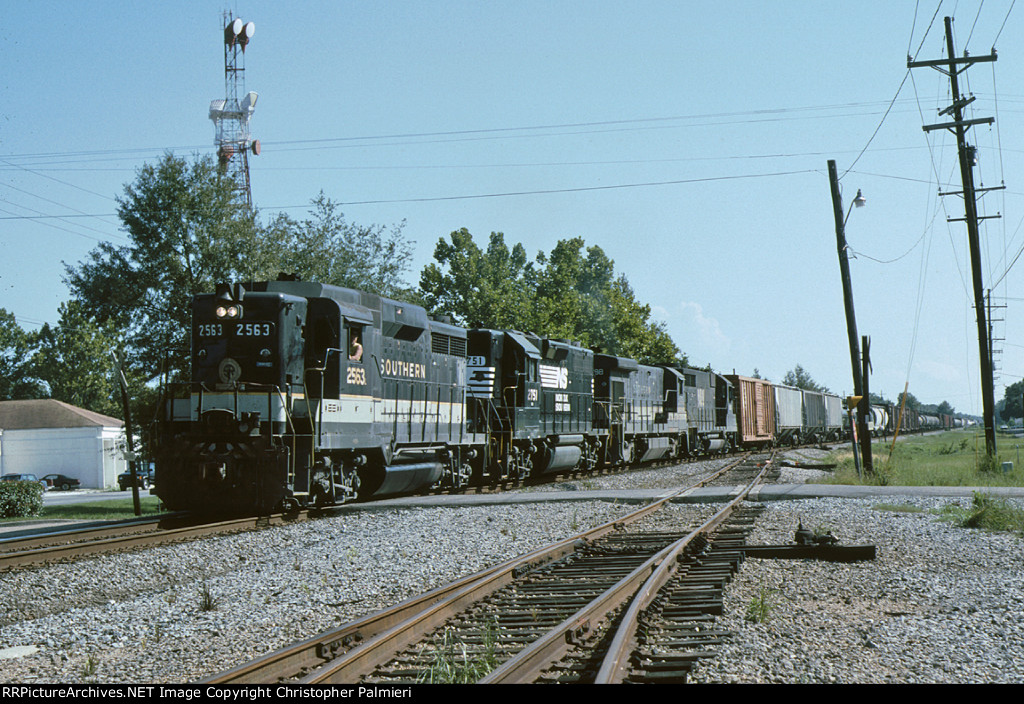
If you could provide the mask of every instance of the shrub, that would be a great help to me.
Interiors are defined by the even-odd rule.
[[[40,515],[43,507],[43,488],[40,483],[28,481],[2,481],[0,485],[0,518],[10,518],[36,516]]]

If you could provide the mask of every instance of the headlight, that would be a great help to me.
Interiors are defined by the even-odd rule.
[[[240,316],[241,310],[240,306],[234,305],[228,306],[218,306],[215,311],[216,316],[219,318],[236,318]]]

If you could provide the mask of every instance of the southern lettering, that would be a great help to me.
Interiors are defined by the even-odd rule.
[[[384,362],[384,374],[388,376],[397,376],[411,378],[426,379],[426,369],[425,365],[417,363],[386,359]]]

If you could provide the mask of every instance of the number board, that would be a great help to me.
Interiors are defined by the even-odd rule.
[[[199,337],[212,338],[224,337],[230,334],[234,337],[253,338],[265,338],[274,335],[274,324],[266,321],[237,321],[229,323],[218,322],[208,323],[197,323],[196,332]]]

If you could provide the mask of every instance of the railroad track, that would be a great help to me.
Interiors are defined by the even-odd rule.
[[[108,522],[82,527],[43,531],[13,538],[0,539],[0,571],[17,569],[123,550],[150,547],[166,543],[301,521],[320,515],[331,515],[342,506],[259,517],[246,517],[216,522],[209,522],[193,518],[186,514],[167,514],[156,517],[115,522]],[[504,487],[476,487],[477,492],[486,493],[504,490]]]
[[[655,569],[684,545],[695,544],[737,510],[746,494],[763,479],[771,464],[740,459],[720,469],[714,476],[720,478],[738,470],[746,474],[744,487],[733,502],[710,520],[686,530],[626,531],[626,525],[643,520],[667,505],[672,498],[715,479],[707,476],[621,519],[600,526],[382,611],[214,676],[204,681],[210,684],[248,684],[284,681],[307,684],[372,682],[389,683],[427,681],[434,658],[431,650],[448,635],[458,635],[460,648],[479,653],[489,651],[503,665],[481,681],[533,681],[534,673],[550,667],[568,654],[567,647],[583,646],[599,637],[609,614],[619,612]]]
[[[250,517],[210,523],[183,516],[172,515],[148,519],[42,533],[0,540],[0,570],[18,569],[71,559],[77,559],[93,555],[147,547],[245,530],[250,530],[304,520],[309,517],[308,511],[296,514],[277,514],[266,517]]]

